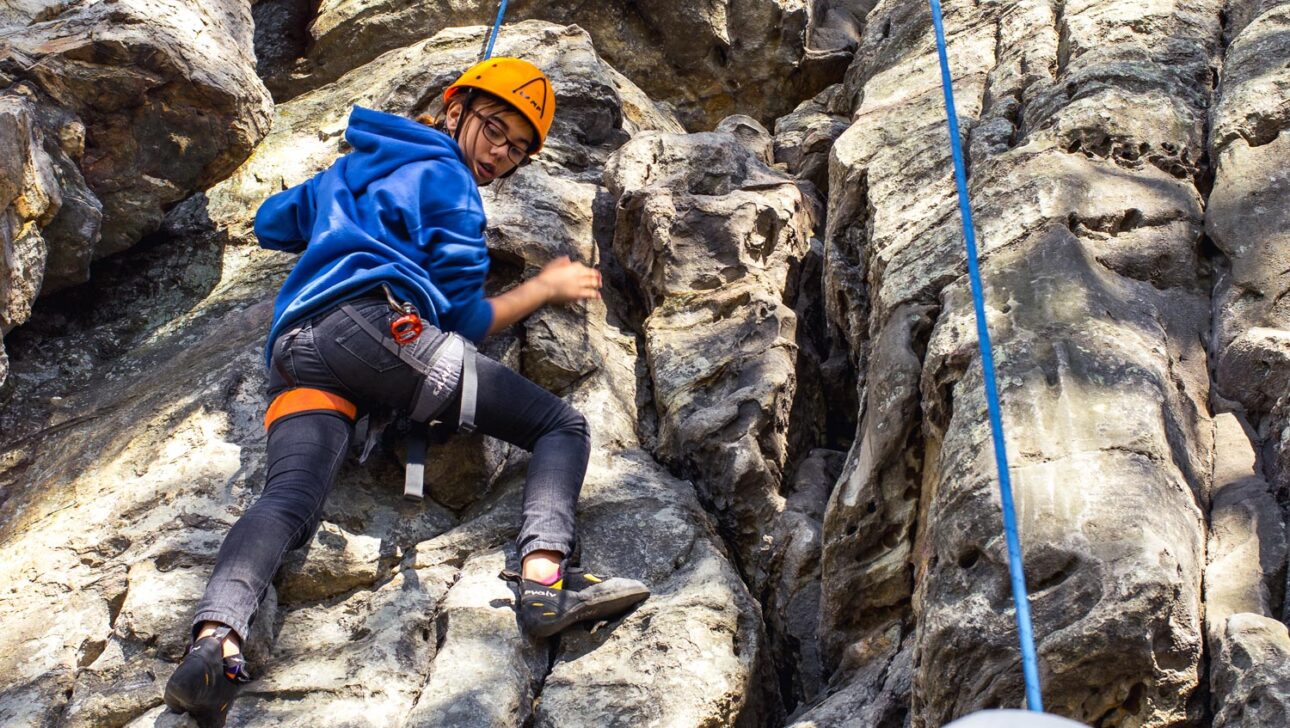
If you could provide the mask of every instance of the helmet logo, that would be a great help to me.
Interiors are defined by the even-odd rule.
[[[529,102],[537,112],[540,118],[545,116],[549,91],[546,78],[539,77],[531,80],[514,89],[512,92]],[[540,84],[540,90],[536,88],[527,90],[535,84]]]

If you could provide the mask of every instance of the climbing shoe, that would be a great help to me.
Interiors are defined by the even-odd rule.
[[[614,617],[649,596],[650,590],[640,581],[618,577],[603,579],[586,571],[579,566],[565,568],[555,582],[549,585],[525,579],[515,572],[503,571],[500,578],[518,584],[520,595],[518,613],[521,627],[529,634],[536,637],[549,637],[578,622]]]
[[[222,626],[209,636],[196,640],[168,682],[164,694],[164,700],[170,711],[189,714],[201,728],[220,728],[224,725],[228,710],[241,687],[250,680],[245,661],[241,654],[223,658],[223,644],[231,632],[230,627]]]

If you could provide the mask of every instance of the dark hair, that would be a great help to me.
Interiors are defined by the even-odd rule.
[[[511,104],[496,95],[476,89],[468,88],[460,100],[465,109],[470,109],[476,101],[483,101],[502,107],[503,111],[516,114],[529,126],[533,134],[527,150],[530,154],[535,150],[540,138],[537,130],[529,120]],[[446,122],[448,105],[446,102],[439,116],[429,113],[423,113],[415,117],[416,121],[441,131],[447,134]]]

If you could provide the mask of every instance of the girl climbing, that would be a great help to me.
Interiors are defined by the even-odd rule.
[[[620,578],[602,580],[573,565],[575,508],[590,452],[586,419],[560,399],[498,363],[476,354],[471,343],[509,326],[543,306],[598,298],[602,280],[598,271],[564,257],[549,263],[538,275],[496,297],[484,298],[484,281],[488,268],[483,205],[477,188],[514,173],[544,146],[556,105],[548,79],[528,61],[496,57],[472,67],[446,90],[443,115],[415,120],[355,106],[345,135],[354,150],[307,182],[269,197],[256,214],[255,230],[262,247],[303,253],[278,294],[268,341],[267,481],[261,496],[229,530],[193,620],[193,645],[165,687],[165,702],[172,710],[191,713],[201,726],[222,726],[231,701],[249,678],[240,648],[259,604],[286,551],[307,545],[318,525],[324,502],[354,437],[356,418],[371,410],[396,409],[421,422],[438,420],[505,440],[533,452],[524,487],[522,521],[517,543],[521,564],[519,620],[529,635],[548,637],[578,621],[615,615],[650,594],[642,583]]]

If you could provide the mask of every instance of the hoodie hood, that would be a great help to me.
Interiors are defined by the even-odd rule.
[[[466,160],[461,148],[452,138],[440,131],[407,117],[355,106],[351,112],[344,137],[354,150],[348,157],[344,175],[347,187],[359,194],[371,183],[386,176],[407,163],[435,160],[455,160],[466,166]]]

